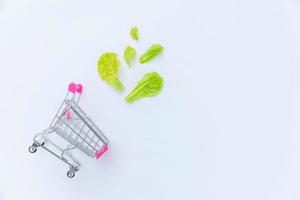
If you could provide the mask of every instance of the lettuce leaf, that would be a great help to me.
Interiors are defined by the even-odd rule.
[[[135,25],[135,27],[132,27],[130,31],[130,36],[131,34],[132,39],[137,41],[139,37],[138,36],[138,29]]]
[[[135,87],[131,92],[125,99],[128,103],[130,103],[140,98],[145,97],[151,97],[157,95],[161,90],[163,86],[163,78],[156,72],[149,72],[151,73],[146,73],[142,79],[142,80],[139,81]]]
[[[109,84],[113,86],[116,90],[121,91],[123,91],[124,88],[122,83],[121,82],[118,78],[118,75],[120,63],[118,59],[117,60],[117,55],[116,53],[108,52],[100,56],[98,63],[97,61],[98,66],[98,70],[99,76]]]
[[[131,63],[136,56],[136,50],[133,48],[129,46],[127,46],[127,47],[124,51],[124,59],[129,67],[131,67]]]
[[[153,44],[139,59],[139,61],[141,64],[149,62],[155,58],[155,57],[163,52],[164,48],[162,45],[158,44]]]

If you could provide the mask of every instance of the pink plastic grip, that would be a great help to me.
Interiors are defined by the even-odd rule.
[[[70,83],[68,89],[68,91],[72,93],[76,93],[76,92],[80,94],[82,93],[83,87],[81,84]]]
[[[69,92],[75,93],[76,91],[76,84],[74,83],[70,83],[68,89]]]
[[[77,84],[76,90],[80,95],[82,93],[83,87],[81,84]]]
[[[108,149],[109,148],[105,145],[103,145],[102,149],[100,151],[96,152],[96,158],[99,159]]]

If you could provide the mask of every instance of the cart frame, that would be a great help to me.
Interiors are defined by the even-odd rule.
[[[78,170],[80,169],[81,163],[73,157],[71,151],[75,149],[79,149],[87,155],[98,159],[108,150],[109,142],[108,138],[104,134],[97,126],[78,105],[82,92],[83,88],[81,84],[69,83],[68,91],[65,98],[54,117],[48,128],[42,132],[35,135],[33,139],[33,143],[28,149],[30,153],[35,153],[38,147],[41,147],[69,166],[67,174],[68,178],[73,178]],[[54,142],[49,136],[55,133],[62,138],[67,144],[63,147]]]

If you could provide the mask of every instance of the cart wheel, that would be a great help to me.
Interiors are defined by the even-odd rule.
[[[73,178],[75,175],[76,171],[74,170],[70,170],[67,172],[67,176],[70,178]]]
[[[28,149],[30,153],[35,153],[37,151],[37,147],[35,145],[31,145]]]

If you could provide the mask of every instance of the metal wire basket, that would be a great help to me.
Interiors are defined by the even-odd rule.
[[[69,85],[67,94],[64,100],[53,119],[49,127],[42,132],[34,136],[33,143],[29,148],[29,153],[35,153],[38,147],[41,147],[62,161],[69,165],[70,169],[68,170],[67,175],[69,178],[73,178],[81,165],[79,161],[73,157],[71,150],[78,149],[85,153],[88,156],[99,159],[108,149],[109,141],[105,135],[78,105],[82,92],[83,88],[81,84],[70,83]],[[66,140],[66,145],[56,143],[51,136],[53,133],[62,137],[65,142]]]

